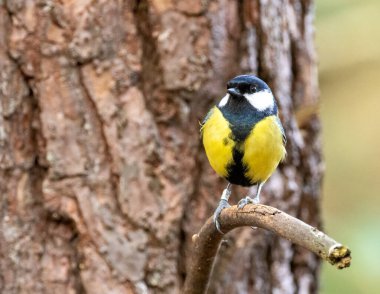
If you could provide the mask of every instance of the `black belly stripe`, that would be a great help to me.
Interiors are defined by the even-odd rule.
[[[259,111],[255,109],[245,100],[242,101],[237,104],[232,98],[231,103],[224,107],[218,107],[225,119],[229,122],[232,133],[233,138],[232,139],[236,142],[243,142],[257,123],[266,117],[277,114],[277,106],[275,105],[272,110]]]
[[[244,153],[238,149],[241,149],[235,146],[233,150],[233,162],[228,165],[227,167],[228,175],[226,179],[232,184],[234,184],[248,187],[254,185],[255,183],[245,176],[245,175],[247,171],[247,166],[243,164],[242,160],[244,155]]]
[[[229,122],[229,126],[231,130],[230,139],[234,141],[236,145],[233,150],[233,161],[227,167],[228,176],[226,178],[230,183],[247,187],[258,184],[245,176],[248,168],[243,164],[242,160],[244,155],[244,151],[242,145],[257,123],[266,117],[273,115],[277,115],[277,108],[276,104],[272,109],[268,109],[264,111],[259,111],[252,106],[246,99],[238,100],[239,99],[230,98],[226,106],[218,107],[225,119]]]

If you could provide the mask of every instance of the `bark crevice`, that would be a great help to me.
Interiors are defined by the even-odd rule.
[[[0,78],[2,105],[0,110],[1,188],[4,199],[0,204],[2,232],[0,239],[0,255],[7,256],[0,263],[3,292],[20,291],[40,293],[48,289],[56,293],[77,292],[103,293],[112,291],[122,293],[157,291],[161,293],[181,292],[183,281],[189,270],[192,236],[212,213],[226,184],[210,168],[199,139],[198,123],[205,115],[209,107],[224,95],[226,82],[236,74],[255,72],[272,86],[278,100],[289,143],[287,160],[270,179],[263,190],[263,200],[316,226],[320,221],[317,206],[322,178],[318,118],[312,114],[300,125],[297,120],[297,112],[307,105],[316,104],[318,94],[313,46],[312,1],[285,2],[244,0],[232,1],[223,0],[137,1],[42,1],[0,1],[0,66],[3,70]],[[306,252],[279,241],[276,237],[261,230],[249,231],[244,229],[231,232],[223,246],[223,254],[217,261],[219,269],[211,286],[214,293],[226,293],[286,291],[288,285],[282,281],[291,281],[289,288],[311,293],[317,293],[318,260]],[[246,189],[234,188],[231,204],[246,195]],[[233,268],[227,266],[234,261],[244,266]],[[24,277],[23,283],[12,277]],[[305,277],[311,280],[304,284]]]

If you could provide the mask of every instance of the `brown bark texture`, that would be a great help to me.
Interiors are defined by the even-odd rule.
[[[260,204],[254,205],[250,204],[241,209],[235,205],[223,210],[220,216],[220,221],[223,227],[224,232],[226,233],[233,229],[245,226],[249,226],[255,229],[261,228],[269,231],[311,251],[339,269],[348,268],[351,263],[351,253],[348,248],[317,229],[286,213],[276,208]],[[192,257],[190,263],[190,269],[188,269],[184,286],[184,294],[201,294],[206,293],[213,265],[224,234],[217,229],[214,223],[213,217],[210,217],[202,227],[198,233],[193,235],[192,239],[193,243]]]
[[[323,169],[320,155],[319,120],[310,110],[317,104],[318,90],[313,35],[313,2],[306,0],[77,0],[2,0],[0,7],[0,293],[181,293],[189,264],[192,235],[197,232],[216,207],[225,182],[217,177],[208,164],[199,137],[199,122],[212,104],[224,94],[226,81],[238,74],[253,72],[269,83],[277,98],[288,140],[286,160],[263,188],[262,202],[278,208],[316,227],[320,225],[318,200]],[[221,246],[210,285],[210,293],[313,293],[317,292],[319,260],[315,255],[267,231],[242,228],[226,235]],[[248,191],[236,187],[230,201],[234,203]]]

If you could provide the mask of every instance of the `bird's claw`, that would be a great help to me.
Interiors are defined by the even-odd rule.
[[[213,216],[213,220],[217,230],[222,234],[225,234],[221,231],[221,227],[219,221],[219,217],[223,209],[230,207],[230,205],[227,200],[223,199],[221,199],[218,206],[215,211]]]
[[[253,199],[247,196],[248,197],[246,197],[242,199],[238,202],[238,206],[237,204],[239,210],[243,208],[245,208],[243,207],[250,203],[254,204],[258,204],[260,202],[255,198]]]

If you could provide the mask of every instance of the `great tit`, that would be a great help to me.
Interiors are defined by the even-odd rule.
[[[280,161],[284,159],[286,152],[285,148],[286,138],[283,127],[278,116],[278,108],[271,90],[265,82],[253,75],[241,75],[234,78],[227,83],[227,93],[207,114],[201,126],[201,135],[206,154],[210,164],[217,174],[229,182],[221,197],[219,204],[214,213],[214,222],[218,231],[221,231],[218,219],[220,214],[223,209],[230,206],[228,202],[231,192],[231,184],[240,185],[246,187],[257,185],[256,195],[252,199],[250,194],[238,202],[238,208],[242,209],[248,203],[259,203],[260,192],[264,184],[277,167]]]

